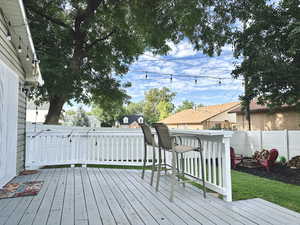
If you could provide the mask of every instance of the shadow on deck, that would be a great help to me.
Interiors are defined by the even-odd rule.
[[[134,225],[149,224],[202,224],[206,225],[215,224],[276,224],[280,225],[295,224],[300,224],[300,214],[260,199],[252,199],[228,203],[209,194],[207,199],[203,199],[202,191],[188,184],[185,188],[177,185],[174,204],[168,201],[170,184],[167,176],[162,176],[159,192],[155,192],[155,188],[149,185],[150,173],[146,172],[145,181],[140,178],[140,171],[136,170],[88,168],[58,168],[56,169],[41,169],[39,174],[16,177],[12,182],[23,182],[33,180],[42,180],[46,182],[37,196],[0,200],[0,225],[33,225],[97,225],[130,224]]]

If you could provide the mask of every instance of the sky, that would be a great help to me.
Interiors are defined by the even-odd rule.
[[[184,100],[189,100],[199,104],[210,105],[226,103],[227,102],[238,101],[239,96],[243,93],[242,81],[232,79],[231,72],[236,61],[233,57],[231,46],[224,46],[221,56],[215,57],[209,57],[199,52],[193,50],[193,46],[186,40],[184,40],[176,45],[169,43],[171,50],[167,56],[154,56],[150,53],[146,53],[139,57],[138,61],[130,66],[129,72],[122,78],[122,82],[131,82],[133,87],[127,88],[127,93],[132,97],[131,102],[137,102],[143,100],[145,92],[152,88],[168,87],[172,91],[177,93],[173,103],[177,106]],[[209,76],[222,79],[220,85],[218,79],[204,78],[197,78],[197,83],[195,83],[195,76]],[[161,75],[161,73],[166,74],[177,74],[172,77],[172,83],[170,80],[170,75]],[[150,71],[146,80],[146,73],[140,71]],[[188,77],[181,77],[183,75]]]
[[[129,96],[131,96],[131,102],[137,102],[144,99],[144,93],[152,88],[159,88],[166,87],[177,94],[174,100],[175,107],[179,105],[185,100],[193,101],[197,104],[211,105],[224,103],[238,101],[239,97],[243,92],[242,80],[238,80],[232,79],[231,72],[234,67],[234,62],[238,62],[233,57],[231,45],[224,47],[220,56],[209,57],[199,52],[193,50],[193,46],[186,39],[176,45],[169,43],[171,50],[166,56],[155,56],[148,52],[138,58],[140,59],[130,66],[128,73],[121,78],[122,83],[131,82],[132,86],[126,89]],[[76,110],[81,105],[86,111],[90,111],[91,107],[87,105],[77,104],[70,106],[66,104],[64,108],[67,110],[71,109]],[[208,76],[222,79],[220,85],[218,79],[203,78],[197,78],[197,83],[195,83],[195,76]],[[173,76],[171,83],[170,80],[170,75],[159,75],[162,74],[175,74],[179,76]],[[145,76],[146,73],[140,71],[149,71],[147,80]],[[188,77],[180,77],[183,75]]]

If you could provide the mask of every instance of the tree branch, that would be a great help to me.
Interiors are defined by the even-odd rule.
[[[50,16],[43,13],[41,9],[37,9],[33,7],[27,6],[28,9],[38,15],[50,21],[51,22],[63,27],[67,28],[72,31],[73,31],[72,27],[60,20],[56,18]]]
[[[86,47],[86,51],[88,51],[95,45],[99,42],[103,41],[107,39],[115,33],[115,29],[112,30],[112,31],[103,37],[95,40],[89,45]]]

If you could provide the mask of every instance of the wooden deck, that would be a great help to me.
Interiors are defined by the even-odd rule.
[[[32,180],[41,180],[45,181],[41,191],[37,196],[0,200],[0,225],[71,225],[98,225],[129,224],[133,225],[152,224],[202,224],[206,225],[215,224],[242,224],[249,225],[253,224],[268,225],[272,224],[277,225],[300,224],[300,214],[260,199],[245,200],[229,203],[210,195],[204,200],[201,190],[189,185],[184,188],[178,185],[174,203],[168,202],[169,190],[169,178],[163,175],[159,192],[155,192],[154,187],[149,186],[149,173],[146,173],[145,181],[140,178],[140,171],[134,170],[83,168],[61,168],[59,169],[42,169],[39,174],[16,177],[12,182],[20,182]]]

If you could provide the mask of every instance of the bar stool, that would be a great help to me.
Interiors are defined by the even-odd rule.
[[[200,156],[202,177],[203,193],[205,199],[206,197],[206,193],[204,173],[203,156],[202,151],[203,153],[203,149],[201,145],[201,141],[199,137],[195,137],[198,141],[198,147],[189,146],[180,144],[176,144],[171,140],[174,140],[174,135],[173,137],[170,135],[168,127],[165,124],[161,123],[154,123],[153,126],[157,132],[158,138],[159,153],[159,157],[158,161],[161,162],[161,149],[163,149],[167,151],[172,152],[172,165],[171,186],[170,201],[173,201],[174,197],[174,191],[177,180],[175,177],[179,175],[184,176],[184,164],[182,164],[182,169],[181,174],[179,171],[177,166],[176,168],[176,164],[177,156],[179,153],[181,156],[181,162],[184,163],[183,154],[188,152],[195,151],[199,152]],[[159,163],[158,167],[157,184],[157,191],[158,189],[159,181],[160,177],[160,173],[161,167]],[[189,182],[183,180],[181,181],[178,179],[180,183]]]
[[[152,160],[152,166],[151,179],[150,183],[152,186],[153,182],[154,173],[156,169],[155,161],[156,162],[155,152],[155,148],[159,148],[158,144],[155,142],[154,133],[153,135],[149,126],[145,124],[140,124],[140,126],[142,129],[144,137],[144,155],[142,173],[141,178],[144,179],[145,170],[147,162],[147,148],[148,146],[152,146],[153,155]]]

